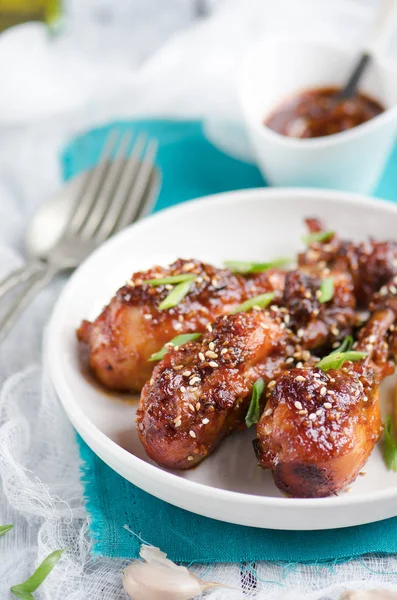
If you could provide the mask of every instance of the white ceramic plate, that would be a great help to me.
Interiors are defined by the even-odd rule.
[[[323,499],[289,499],[282,496],[275,486],[270,473],[258,468],[251,444],[254,434],[252,430],[234,434],[210,457],[194,470],[177,473],[160,469],[146,457],[135,431],[136,402],[103,392],[82,370],[79,361],[75,330],[83,318],[93,319],[132,272],[158,264],[165,264],[179,256],[186,258],[194,257],[220,264],[224,259],[267,260],[280,255],[294,255],[301,247],[300,237],[304,232],[303,217],[316,215],[324,219],[328,228],[337,230],[341,235],[361,240],[370,235],[380,239],[393,239],[397,230],[397,207],[390,203],[342,193],[317,190],[277,189],[258,189],[217,195],[184,204],[159,213],[120,233],[96,251],[74,274],[64,289],[52,316],[48,332],[48,358],[52,377],[63,406],[76,429],[97,455],[122,476],[151,494],[180,507],[212,518],[244,525],[277,529],[312,529],[344,527],[378,520],[397,515],[397,474],[386,470],[378,446],[365,467],[366,475],[357,479],[350,492]],[[390,379],[384,384],[382,404],[390,403],[394,383]]]

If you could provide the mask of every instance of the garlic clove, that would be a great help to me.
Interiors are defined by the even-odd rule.
[[[166,554],[159,549],[152,546],[142,545],[140,555],[144,560],[133,561],[123,572],[123,583],[125,591],[134,600],[189,600],[199,595],[207,589],[220,586],[220,584],[206,582],[198,578],[185,567],[177,565],[166,557]]]

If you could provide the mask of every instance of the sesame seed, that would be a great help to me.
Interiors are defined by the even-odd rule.
[[[207,364],[209,364],[209,366],[213,368],[217,368],[219,366],[217,362],[213,361],[211,361]]]
[[[295,381],[300,382],[306,381],[304,380],[306,379],[302,376],[300,375],[296,377],[295,376]]]
[[[308,290],[304,293],[304,297],[307,299],[310,299],[312,296],[311,292]]]
[[[208,344],[209,350],[213,351],[215,349],[215,345],[214,342],[211,342]]]
[[[175,420],[174,423],[175,427],[179,427],[181,424],[181,420],[179,419],[177,420]]]
[[[287,313],[284,317],[284,322],[287,326],[290,322],[290,315],[288,314]]]
[[[279,326],[281,330],[284,330],[286,327],[285,323],[283,322],[281,322]]]
[[[315,378],[321,378],[321,374],[319,373],[314,373],[313,376]]]
[[[185,377],[189,377],[191,375],[191,371],[190,370],[186,370],[181,374]]]
[[[323,405],[324,408],[328,409],[332,408],[332,404],[329,402],[325,402]]]
[[[290,363],[294,362],[294,358],[291,356],[289,357],[285,360],[286,365],[287,364],[292,364]]]
[[[202,424],[205,425],[209,423],[209,419],[208,418],[204,418],[202,421]]]
[[[186,393],[186,387],[182,385],[181,387],[180,385],[180,391],[184,393],[185,391]]]
[[[192,377],[189,381],[189,385],[192,386],[201,381],[200,377],[196,376]]]
[[[196,411],[199,411],[201,407],[201,406],[200,402],[197,402],[196,405]]]
[[[183,315],[179,315],[178,317],[178,321],[182,323],[184,321],[184,317]]]
[[[202,283],[203,281],[203,277],[200,276],[196,278],[196,283]]]
[[[304,336],[304,329],[300,328],[299,330],[298,328],[297,335],[300,339],[301,338]]]
[[[275,387],[276,383],[276,381],[275,380],[271,380],[268,384],[268,389],[271,389]]]
[[[308,418],[313,421],[314,420],[316,419],[316,415],[315,413],[311,413]]]
[[[167,290],[172,290],[173,288],[174,287],[170,284],[166,284],[165,287]]]
[[[256,311],[260,311],[261,309],[262,308],[258,305],[254,305],[253,304],[252,309]]]
[[[295,400],[294,405],[298,410],[302,410],[303,408],[301,402],[297,401],[296,402]]]
[[[191,455],[187,457],[188,462],[189,461],[193,461],[194,459],[195,458]]]
[[[301,411],[300,409],[298,414],[302,415],[306,415],[308,411],[306,410],[308,409],[302,409]]]
[[[372,344],[376,342],[376,337],[375,335],[371,335],[370,337],[369,335],[368,341]]]
[[[274,312],[278,312],[278,306],[274,305],[271,305],[270,308],[270,310]]]
[[[317,416],[320,416],[322,413],[323,412],[321,408],[317,410],[316,413]]]
[[[201,361],[204,361],[205,359],[205,357],[203,353],[201,352],[199,352],[198,356]]]
[[[267,409],[264,413],[265,418],[266,416],[270,416],[273,412],[273,410],[274,409],[271,408]]]
[[[176,422],[181,420],[181,416],[180,414],[174,419],[174,423],[176,423]]]
[[[126,285],[131,287],[135,287],[135,285],[134,281],[133,281],[130,279],[126,281]]]
[[[387,288],[388,287],[384,286],[380,289],[379,295],[380,293],[380,296],[384,296],[387,295]]]
[[[194,411],[195,409],[193,405],[194,404],[189,403],[188,406],[190,410]]]
[[[196,433],[192,430],[190,430],[189,433],[190,437],[195,438],[196,438]]]
[[[366,402],[368,401],[368,397],[364,396],[363,397],[363,401]]]
[[[152,319],[152,315],[150,314],[147,314],[143,315],[143,318],[146,320],[150,320]]]
[[[192,270],[194,267],[195,266],[193,262],[188,262],[183,265],[182,270],[186,272]]]
[[[321,387],[320,391],[320,395],[323,396],[325,396],[327,392],[327,390],[325,386],[324,386],[322,387]]]
[[[331,333],[336,336],[339,335],[340,331],[335,325],[332,325],[330,328]]]
[[[218,354],[217,354],[214,352],[210,350],[205,352],[205,355],[210,358],[218,358]]]
[[[178,331],[182,329],[183,326],[182,325],[180,322],[177,322],[176,324],[175,322],[174,329]]]
[[[297,368],[301,368],[303,367],[303,363],[301,361],[297,363],[296,366]]]
[[[389,288],[392,293],[393,294],[397,294],[397,288],[393,285],[391,286],[389,287],[391,288]]]
[[[211,324],[207,324],[206,329],[210,332],[212,332],[213,331],[212,326]]]
[[[320,298],[322,296],[322,292],[321,290],[317,290],[315,294],[316,296],[316,298]]]
[[[223,355],[227,353],[228,352],[228,348],[224,348],[222,349],[220,354]]]

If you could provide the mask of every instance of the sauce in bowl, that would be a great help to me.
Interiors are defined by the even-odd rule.
[[[341,89],[336,87],[326,87],[315,89],[307,90],[281,103],[269,116],[263,124],[280,134],[295,138],[315,138],[342,132],[357,126],[384,112],[385,108],[376,100],[365,94],[357,92],[354,96],[348,99],[338,101],[335,96]]]

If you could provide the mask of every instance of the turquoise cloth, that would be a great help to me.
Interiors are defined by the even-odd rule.
[[[82,477],[90,520],[90,533],[95,542],[93,553],[113,557],[136,558],[139,552],[140,539],[159,547],[173,560],[188,563],[234,562],[238,563],[264,560],[288,562],[311,562],[344,560],[367,553],[397,553],[397,518],[363,526],[336,530],[309,532],[296,532],[265,530],[233,525],[205,518],[175,507],[153,497],[128,482],[105,465],[78,436],[78,443],[83,464]],[[162,188],[155,210],[202,195],[235,189],[262,186],[264,182],[258,170],[253,166],[233,159],[218,151],[204,138],[201,122],[169,121],[160,120],[119,123],[120,129],[132,128],[136,131],[143,130],[159,139],[160,145],[157,161],[163,176]],[[110,126],[89,132],[71,143],[63,155],[64,175],[66,179],[95,163]],[[397,148],[395,149],[376,194],[397,201],[397,169],[393,168],[397,163]],[[125,524],[134,534],[124,529]]]

